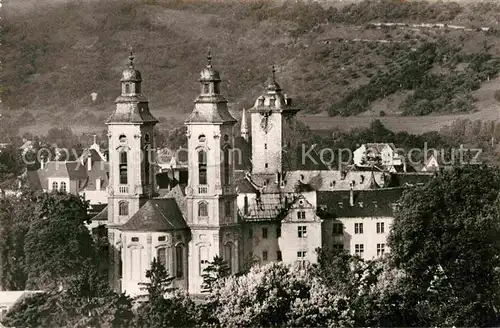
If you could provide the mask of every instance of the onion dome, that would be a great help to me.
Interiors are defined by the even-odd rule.
[[[275,68],[273,64],[272,71],[272,80],[268,85],[267,87],[267,91],[272,92],[279,92],[282,90],[279,84],[276,82],[275,77]]]
[[[134,62],[133,64],[134,57],[132,53],[133,52],[130,52],[129,61],[129,65],[122,73],[122,77],[121,81],[124,82],[141,82],[142,80],[141,74],[139,70],[134,69]]]
[[[219,82],[222,80],[221,79],[219,74],[220,73],[213,69],[212,64],[211,62],[212,58],[210,50],[209,49],[207,56],[207,66],[201,71],[200,82],[206,81],[207,82]]]

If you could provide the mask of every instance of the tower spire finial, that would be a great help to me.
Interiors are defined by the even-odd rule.
[[[208,46],[207,57],[206,56],[207,60],[207,67],[210,68],[212,67],[212,58],[210,46]]]
[[[134,58],[133,52],[133,48],[131,47],[128,49],[130,50],[130,54],[128,58],[129,60],[129,67],[132,68],[134,67],[134,63],[133,63],[135,56]]]

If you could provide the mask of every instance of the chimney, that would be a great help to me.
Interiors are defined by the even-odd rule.
[[[350,205],[351,207],[354,206],[354,196],[353,185],[351,184],[350,188],[350,192],[349,199]]]

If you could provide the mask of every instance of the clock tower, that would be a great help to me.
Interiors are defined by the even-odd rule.
[[[283,135],[286,125],[295,119],[295,115],[299,110],[291,107],[291,99],[286,96],[275,79],[275,70],[273,66],[272,73],[272,79],[266,89],[265,93],[258,97],[254,105],[249,111],[251,115],[252,143],[252,174],[271,174],[282,173],[284,140]]]

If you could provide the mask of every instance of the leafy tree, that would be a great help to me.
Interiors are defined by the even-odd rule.
[[[21,174],[24,168],[19,151],[12,145],[0,150],[0,183],[10,180],[14,179]]]
[[[221,257],[217,255],[214,258],[212,262],[210,262],[208,266],[203,270],[202,279],[203,277],[203,284],[202,286],[203,292],[208,292],[208,293],[212,292],[212,286],[214,282],[222,278],[226,277],[230,275],[230,268],[227,262]]]
[[[422,326],[435,325],[450,326],[454,325],[477,326],[483,325],[496,317],[495,308],[499,309],[499,282],[498,269],[500,262],[498,255],[500,248],[500,225],[498,197],[500,189],[500,175],[497,168],[482,166],[470,166],[443,173],[424,187],[409,191],[403,197],[392,227],[389,244],[396,266],[407,273],[408,294],[411,298],[407,306],[414,309],[416,320],[414,324]]]
[[[2,322],[8,326],[39,327],[63,327],[84,328],[88,327],[103,328],[111,328],[128,327],[133,317],[131,299],[123,294],[117,294],[112,292],[107,284],[107,279],[99,274],[92,268],[86,268],[71,278],[65,291],[54,291],[38,294],[24,299],[10,310]]]
[[[346,326],[351,321],[344,296],[329,288],[312,275],[309,270],[297,270],[281,262],[276,262],[263,266],[255,266],[245,275],[228,277],[223,283],[216,282],[210,297],[216,300],[218,305],[215,310],[214,316],[220,321],[220,325],[225,326],[275,327],[290,326]]]

